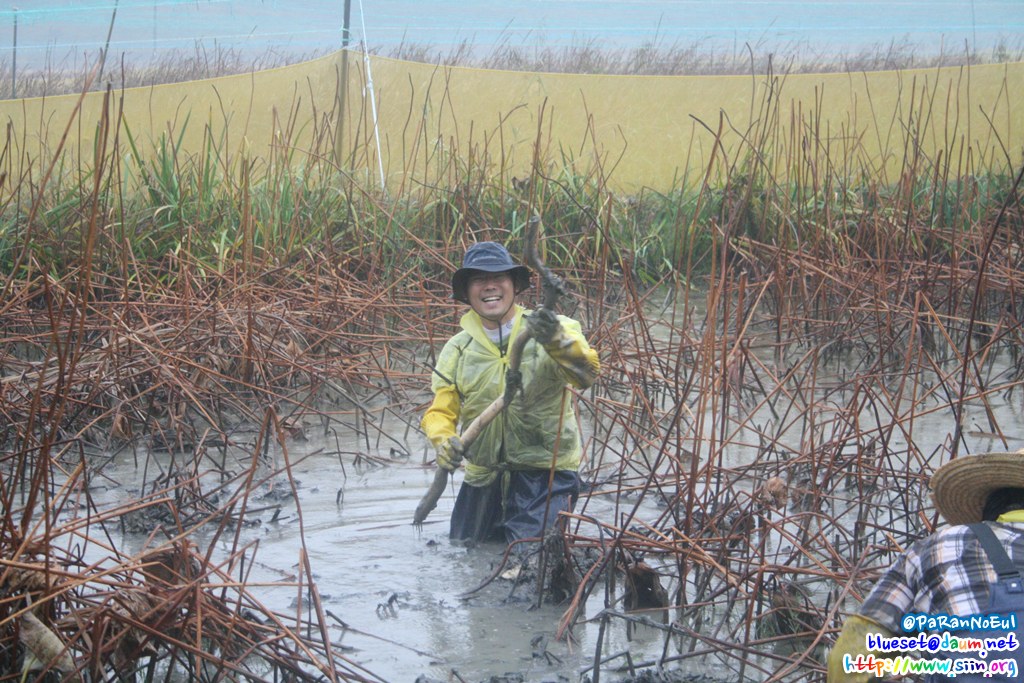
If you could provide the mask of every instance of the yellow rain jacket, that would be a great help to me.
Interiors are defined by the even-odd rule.
[[[581,439],[570,395],[562,399],[568,384],[578,388],[587,388],[595,381],[600,366],[597,354],[588,344],[577,321],[558,315],[561,326],[551,341],[543,347],[531,338],[525,345],[520,364],[523,390],[504,411],[486,427],[467,454],[465,483],[472,486],[488,486],[502,470],[550,469],[557,442],[556,469],[576,471],[581,459]],[[435,446],[456,433],[457,424],[467,426],[504,391],[508,358],[505,351],[489,339],[478,314],[470,309],[460,320],[462,330],[447,342],[439,355],[431,385],[435,397],[421,422],[427,437]],[[526,310],[517,304],[509,345],[524,330]]]

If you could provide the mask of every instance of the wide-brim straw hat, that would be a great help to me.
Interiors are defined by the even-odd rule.
[[[989,495],[996,490],[1004,488],[1024,488],[1024,452],[999,452],[960,457],[946,463],[937,469],[931,479],[932,496],[936,508],[945,520],[952,525],[970,524],[982,521],[984,506]]]

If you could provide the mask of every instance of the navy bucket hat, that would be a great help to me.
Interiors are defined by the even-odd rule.
[[[470,277],[477,272],[495,273],[508,272],[512,278],[515,294],[520,293],[529,287],[531,271],[525,266],[515,263],[505,247],[495,242],[484,241],[474,244],[466,251],[463,262],[462,267],[454,273],[451,280],[453,296],[458,301],[468,303],[467,284]]]

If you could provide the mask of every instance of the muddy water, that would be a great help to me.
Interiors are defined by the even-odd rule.
[[[514,671],[528,681],[579,680],[594,663],[605,591],[596,589],[570,639],[555,639],[564,608],[545,605],[535,609],[533,588],[499,578],[468,599],[462,595],[490,578],[501,561],[503,546],[460,547],[447,541],[447,524],[460,478],[459,474],[421,529],[411,524],[414,509],[432,480],[433,468],[423,465],[424,440],[399,420],[382,426],[384,433],[398,436],[409,457],[396,455],[389,444],[375,444],[351,431],[340,430],[326,439],[312,432],[268,453],[260,468],[264,475],[290,467],[298,495],[293,497],[287,476],[277,474],[250,497],[250,524],[242,529],[239,545],[256,544],[247,575],[250,592],[275,612],[291,616],[305,607],[295,581],[301,574],[300,556],[307,552],[334,642],[341,644],[350,663],[385,681],[413,681],[422,676],[437,680],[482,681]],[[103,469],[104,478],[94,478],[98,505],[122,505],[140,494],[148,475],[134,463],[147,460],[169,468],[170,455],[121,453]],[[624,622],[612,620],[601,641],[603,658],[628,652],[635,666],[656,661],[665,647],[664,637],[654,628],[626,634]],[[914,440],[922,453],[934,453],[950,436],[950,411],[932,405],[915,419]],[[1012,450],[1024,445],[1019,392],[991,397],[991,408]],[[966,416],[968,451],[1001,450],[1002,446],[977,426],[986,422],[981,406],[972,406]],[[594,497],[585,501],[587,514],[608,521],[616,519],[609,499]],[[602,681],[621,679],[626,658],[619,655],[602,668]],[[227,458],[236,458],[235,471],[244,469],[253,448],[240,447]],[[142,551],[144,536],[122,538],[128,553]],[[220,558],[231,552],[235,540],[230,535],[217,541]],[[652,504],[638,513],[638,519],[654,519],[662,513]],[[737,445],[730,466],[743,459],[745,450]],[[796,426],[791,440],[797,449],[800,429]],[[898,429],[891,446],[901,449]],[[193,539],[202,546],[210,541],[199,536]]]
[[[421,529],[411,525],[413,511],[432,480],[434,468],[422,465],[423,437],[413,437],[415,457],[395,458],[388,447],[366,459],[366,442],[354,436],[348,439],[332,435],[328,441],[314,437],[285,444],[298,496],[296,500],[283,473],[261,487],[250,498],[249,508],[268,508],[247,516],[252,525],[244,528],[238,546],[258,543],[247,577],[251,593],[273,611],[289,616],[306,607],[296,583],[302,551],[306,551],[330,626],[333,643],[340,643],[350,663],[385,681],[414,681],[420,676],[441,680],[483,681],[504,673],[521,673],[526,681],[576,680],[593,660],[598,626],[578,624],[570,639],[555,639],[564,607],[534,605],[534,585],[498,578],[468,598],[462,595],[486,582],[502,562],[504,545],[490,544],[469,548],[451,544],[446,535],[460,473]],[[150,457],[150,480],[157,464],[168,468],[171,457],[167,453],[121,454],[103,468],[103,478],[95,477],[94,498],[101,507],[122,505],[141,494],[144,472],[134,462]],[[633,632],[629,641],[623,629],[612,626],[604,634],[603,657],[630,651],[638,664],[648,648],[654,658],[663,645],[656,630]],[[260,466],[264,473],[285,468],[285,453],[279,448]],[[138,534],[121,539],[126,553],[142,552],[146,536]],[[603,608],[603,593],[597,590],[586,610],[591,617]],[[226,557],[235,543],[231,533],[217,543],[220,557]],[[602,518],[609,511],[606,503],[589,502],[587,512]],[[242,448],[237,454],[239,468],[247,456]],[[192,537],[201,546],[209,542],[201,534]],[[393,432],[401,434],[404,428],[397,424]],[[625,661],[621,656],[608,670]]]

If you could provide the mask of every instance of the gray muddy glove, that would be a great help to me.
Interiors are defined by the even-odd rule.
[[[540,344],[545,345],[551,342],[560,329],[560,323],[555,313],[547,308],[539,308],[526,317],[526,321],[528,329],[532,337]]]
[[[436,462],[437,466],[450,472],[454,472],[461,463],[464,456],[464,449],[459,437],[453,435],[439,443],[436,447]]]

